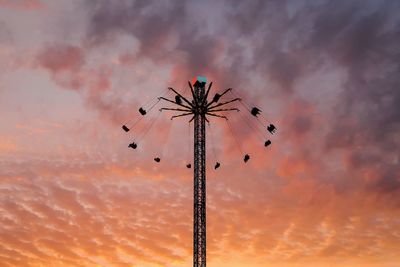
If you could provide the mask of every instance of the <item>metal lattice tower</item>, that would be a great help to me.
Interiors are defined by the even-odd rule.
[[[251,108],[243,103],[240,98],[233,98],[229,100],[223,100],[224,95],[231,91],[231,88],[227,89],[220,94],[216,93],[210,102],[208,99],[209,93],[212,86],[212,81],[208,86],[207,90],[205,89],[207,81],[205,77],[197,76],[192,83],[188,82],[191,91],[192,99],[188,99],[171,87],[167,88],[174,93],[174,99],[170,99],[163,97],[159,97],[157,102],[151,106],[147,112],[142,106],[139,110],[140,114],[144,116],[148,112],[160,101],[162,100],[175,105],[172,107],[162,107],[160,111],[166,110],[168,111],[181,112],[176,115],[172,116],[171,119],[182,117],[191,116],[190,122],[194,121],[194,177],[193,228],[193,267],[206,267],[206,128],[205,124],[209,122],[208,117],[215,117],[224,119],[228,121],[227,117],[219,114],[220,112],[239,111],[236,107],[225,106],[238,100],[250,114],[256,117],[260,114],[261,110],[255,107]],[[276,130],[275,125],[271,124],[266,128],[272,135]],[[128,145],[133,149],[137,149],[137,144],[134,142]],[[127,125],[122,125],[123,130],[127,132],[130,130]],[[247,153],[244,157],[244,162],[249,161],[250,157]],[[272,141],[268,140],[264,143],[265,148],[270,145]],[[221,164],[217,162],[215,168],[216,170]],[[191,168],[191,164],[187,164],[187,168]],[[153,160],[160,162],[158,157]],[[264,126],[258,118],[256,119]],[[134,126],[140,119],[133,124]],[[154,124],[154,120],[150,126]]]
[[[227,119],[227,117],[216,113],[223,111],[239,110],[235,108],[222,109],[221,107],[241,99],[237,98],[224,102],[218,104],[221,97],[231,90],[231,88],[227,89],[221,94],[216,94],[212,100],[208,102],[208,95],[213,83],[210,83],[206,92],[205,88],[206,82],[206,77],[197,76],[193,82],[193,86],[189,83],[193,98],[191,102],[172,88],[168,88],[175,93],[175,101],[162,97],[159,98],[179,106],[179,108],[160,108],[163,110],[177,111],[184,112],[171,118],[187,116],[193,115],[189,122],[194,121],[194,189],[193,232],[193,267],[206,267],[206,136],[205,123],[208,122],[207,115],[220,118]]]
[[[199,105],[195,113],[194,122],[194,211],[193,215],[194,220],[193,231],[193,266],[206,266],[206,168],[206,145],[205,122],[205,110],[204,105]],[[205,91],[205,86],[199,83],[195,83],[194,92],[197,99],[204,99]]]

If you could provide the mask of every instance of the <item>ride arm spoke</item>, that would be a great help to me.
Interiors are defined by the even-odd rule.
[[[229,88],[225,90],[221,95],[221,97],[225,95],[227,93],[233,90],[231,89],[233,88]]]
[[[168,89],[172,90],[173,92],[179,96],[191,107],[193,107],[192,103],[179,93],[173,88],[172,87],[168,87]]]
[[[186,109],[172,108],[161,108],[160,111],[166,110],[171,111],[178,111],[191,112],[191,111],[190,109]]]
[[[235,98],[235,99],[225,102],[209,107],[207,105],[208,109],[209,110],[210,110],[214,108],[223,106],[230,103],[237,101],[238,101],[242,100],[239,98]]]
[[[212,110],[208,110],[208,112],[212,112],[227,111],[239,111],[237,112],[241,111],[237,108],[230,108],[228,109],[220,109]]]
[[[161,100],[165,100],[166,101],[182,107],[184,107],[188,109],[191,109],[191,107],[181,104],[179,104],[172,100],[168,99],[164,97],[160,97],[157,99]]]
[[[198,102],[196,96],[194,92],[193,86],[192,85],[190,81],[188,81],[188,84],[190,88],[192,95],[193,99],[196,105]]]
[[[185,113],[178,115],[172,116],[171,119],[172,120],[175,118],[187,116],[192,114],[194,113],[189,112],[191,113]]]
[[[205,114],[212,116],[225,119],[225,120],[229,120],[228,119],[226,116],[214,114],[212,113],[208,113],[208,112]]]
[[[213,83],[211,82],[209,85],[204,98],[203,101],[203,105],[207,99],[211,88]]]
[[[220,98],[228,92],[232,90],[232,88],[229,88],[225,90],[220,96]],[[216,102],[214,100],[212,101],[205,106],[208,107],[214,103]]]

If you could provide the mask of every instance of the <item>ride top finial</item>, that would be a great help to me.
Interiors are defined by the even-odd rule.
[[[207,82],[207,78],[203,76],[195,76],[192,81],[192,84],[195,86],[197,83],[205,85]]]

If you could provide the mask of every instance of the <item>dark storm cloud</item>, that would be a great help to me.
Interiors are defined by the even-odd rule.
[[[93,12],[88,34],[89,43],[96,44],[106,42],[111,42],[119,34],[126,34],[131,35],[138,39],[140,43],[140,48],[139,57],[148,57],[157,61],[168,62],[173,62],[176,51],[185,53],[188,71],[197,72],[205,71],[207,65],[213,62],[217,47],[217,39],[213,38],[202,30],[202,23],[197,22],[197,17],[191,18],[188,13],[185,1],[169,1],[165,2],[153,1],[131,1],[117,2],[101,1],[90,11]],[[168,47],[169,42],[173,42],[176,37],[178,42],[172,52]]]
[[[367,143],[385,141],[392,143],[393,135],[399,128],[400,118],[400,109],[398,104],[400,100],[400,78],[398,74],[400,70],[400,52],[396,45],[400,42],[400,22],[390,28],[386,28],[391,15],[383,9],[361,18],[347,29],[337,43],[338,49],[333,54],[348,71],[348,79],[345,85],[345,89],[338,105],[339,118],[344,120],[338,120],[339,124],[337,128],[341,128],[341,122],[353,118],[358,126],[348,130],[365,130],[363,140],[358,141]],[[350,131],[345,131],[349,134],[355,134]],[[391,144],[387,149],[394,148]]]
[[[376,182],[368,184],[369,189],[390,193],[398,192],[400,185],[400,169],[398,161],[400,146],[399,134],[400,130],[400,75],[400,55],[398,47],[400,40],[400,22],[395,20],[395,15],[399,10],[399,6],[387,1],[373,9],[360,3],[349,17],[350,11],[343,11],[344,15],[331,17],[325,16],[325,21],[331,18],[331,21],[320,24],[318,30],[320,34],[314,35],[316,41],[311,44],[317,44],[319,49],[323,48],[323,36],[331,36],[332,42],[326,43],[328,55],[341,66],[347,70],[347,80],[344,85],[344,89],[337,102],[335,114],[332,118],[332,129],[327,138],[328,148],[340,148],[347,149],[352,159],[352,168],[373,168],[381,174]],[[344,24],[340,22],[341,17],[348,22]],[[355,148],[360,148],[364,155],[360,156],[360,152]],[[392,160],[386,160],[388,156],[392,156]]]
[[[292,93],[294,84],[296,80],[302,73],[306,65],[302,54],[298,52],[297,44],[292,45],[290,40],[292,33],[291,29],[297,25],[296,17],[290,18],[288,11],[288,4],[284,1],[251,1],[235,7],[229,12],[228,19],[236,32],[236,39],[244,36],[248,39],[253,47],[253,62],[251,71],[261,73],[271,81],[279,85],[281,91],[285,93]],[[296,42],[302,42],[299,34],[295,32],[294,35]]]
[[[0,21],[0,44],[7,43],[11,41],[12,40],[12,36],[11,32],[7,26],[3,21]]]
[[[174,29],[174,28],[184,24],[184,2],[178,1],[161,4],[154,1],[125,1],[119,2],[99,1],[92,7],[91,3],[89,7],[93,11],[88,36],[89,34],[90,41],[96,43],[113,40],[119,34],[131,34],[140,40],[141,44],[141,52],[150,57],[154,51]]]
[[[140,42],[139,51],[132,56],[139,58],[148,58],[162,64],[172,64],[182,76],[198,73],[210,74],[222,84],[229,86],[243,84],[247,81],[249,74],[256,74],[266,81],[275,83],[282,101],[296,98],[299,79],[311,76],[324,67],[328,72],[334,68],[344,70],[345,78],[341,88],[335,88],[336,92],[342,91],[337,99],[331,100],[336,103],[334,114],[326,114],[324,120],[331,128],[327,136],[318,136],[326,141],[327,154],[335,147],[350,154],[352,168],[383,166],[398,174],[398,163],[379,162],[380,156],[389,154],[398,159],[400,120],[400,90],[399,63],[400,23],[396,15],[400,9],[400,4],[395,1],[320,1],[316,2],[264,1],[247,1],[243,3],[226,2],[205,13],[203,9],[197,10],[197,2],[177,1],[160,2],[156,1],[100,1],[86,6],[90,19],[86,40],[90,47],[106,44],[112,45],[120,35],[131,35]],[[293,121],[292,130],[304,133],[316,130],[316,126],[305,114]],[[363,146],[366,156],[353,155],[354,148]],[[212,25],[205,23],[217,14],[219,20]],[[392,176],[382,175],[383,183]],[[306,94],[301,101],[308,101]],[[228,58],[221,64],[221,58]]]
[[[400,146],[400,75],[400,51],[398,47],[400,40],[400,23],[397,17],[400,7],[399,3],[395,1],[370,2],[366,1],[329,1],[317,3],[310,2],[303,6],[298,6],[296,11],[290,16],[287,7],[297,5],[293,2],[284,6],[275,2],[256,1],[248,3],[232,17],[237,23],[238,32],[243,31],[257,36],[254,51],[259,56],[254,64],[254,71],[265,72],[267,77],[281,86],[282,92],[291,93],[295,92],[297,78],[306,76],[330,62],[346,71],[347,77],[342,87],[336,90],[344,90],[336,100],[335,113],[326,121],[333,126],[326,138],[328,149],[339,148],[350,154],[351,160],[350,168],[373,168],[380,174],[378,180],[367,185],[368,189],[384,192],[397,192],[400,184],[400,169],[398,161]],[[382,158],[392,155],[392,162]],[[362,152],[353,149],[362,146]],[[297,131],[309,130],[301,127]],[[278,14],[271,14],[270,9]],[[361,157],[358,153],[364,153]]]
[[[400,78],[398,74],[400,70],[400,51],[397,45],[400,41],[400,22],[396,19],[396,15],[400,8],[399,4],[394,1],[384,1],[380,4],[373,6],[364,1],[352,1],[346,5],[328,3],[325,8],[321,10],[315,19],[313,31],[310,37],[308,48],[328,57],[346,70],[348,76],[343,88],[343,92],[338,100],[335,115],[334,127],[332,134],[328,140],[339,140],[329,146],[375,145],[382,145],[382,149],[392,150],[398,148],[398,134],[396,138],[400,125],[400,109],[398,104],[400,100]]]

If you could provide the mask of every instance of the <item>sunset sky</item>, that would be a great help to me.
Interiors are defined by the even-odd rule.
[[[140,134],[159,113],[160,103],[127,134],[120,127],[141,118],[137,108],[149,105],[158,95],[174,96],[166,90],[169,85],[187,94],[187,81],[199,74],[214,82],[211,95],[230,87],[248,104],[261,108],[264,123],[273,122],[279,130],[273,136],[251,129],[245,122],[257,123],[239,103],[240,113],[228,114],[240,146],[223,120],[211,119],[212,136],[207,128],[207,266],[219,267],[400,267],[400,1],[296,0],[203,1],[53,0],[0,0],[0,266],[90,266],[180,267],[192,265],[193,171],[184,166],[192,158],[187,119],[168,120],[173,113],[162,113],[148,134],[141,138]],[[128,149],[128,143],[138,141],[138,150]],[[248,164],[243,162],[243,153],[251,154]],[[212,169],[216,159],[221,163],[221,169]],[[264,148],[266,138],[273,140],[270,147]],[[160,164],[153,161],[155,156],[161,157]]]

